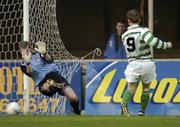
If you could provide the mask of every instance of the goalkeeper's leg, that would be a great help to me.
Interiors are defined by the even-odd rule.
[[[126,91],[124,92],[123,96],[123,100],[121,104],[121,114],[124,116],[129,116],[130,114],[128,110],[128,104],[130,101],[133,95],[137,88],[137,83],[128,83],[128,87]]]
[[[66,80],[62,81],[64,82],[58,83],[55,81],[51,85],[49,88],[50,88],[50,90],[56,89],[59,94],[63,96],[67,97],[68,101],[69,100],[74,113],[77,113],[75,114],[80,115],[79,105],[79,101],[77,96],[74,91],[70,86]]]
[[[58,89],[58,93],[63,96],[67,97],[68,101],[69,100],[74,113],[77,113],[75,114],[80,115],[79,105],[79,101],[77,96],[73,89],[72,89],[70,85],[66,80],[66,79],[61,76],[60,74],[57,74],[52,77],[54,81],[53,86],[54,87]]]
[[[64,83],[66,82],[60,83],[58,83],[51,79],[49,79],[40,87],[39,88],[40,92],[47,96],[52,96],[57,92],[61,95],[67,97],[68,101],[69,100],[74,113],[75,113],[79,115],[80,115],[79,105],[79,101],[77,96],[74,91],[69,85],[70,84]]]
[[[145,111],[149,101],[150,97],[150,83],[148,84],[142,83],[143,89],[141,97],[140,111],[138,113],[139,116],[144,116],[145,115]]]
[[[66,86],[63,91],[64,96],[68,97],[66,98],[70,100],[70,103],[74,113],[77,113],[75,114],[80,115],[81,111],[80,113],[79,106],[79,101],[77,96],[74,91],[70,86]]]
[[[53,96],[57,91],[60,95],[65,96],[68,98],[71,104],[72,110],[73,108],[74,113],[79,114],[80,114],[79,105],[79,101],[77,96],[74,91],[70,86],[69,84],[60,74],[56,73],[51,73],[49,74],[48,74],[44,80],[40,83],[39,88],[40,92],[44,94],[44,95],[51,96]]]

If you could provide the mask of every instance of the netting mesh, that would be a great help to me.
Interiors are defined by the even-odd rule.
[[[10,101],[18,101],[22,106],[23,104],[22,98],[23,94],[22,92],[23,88],[22,74],[19,67],[20,64],[18,60],[21,58],[18,49],[18,43],[23,40],[23,0],[0,0],[0,59],[4,61],[2,61],[0,63],[0,114],[5,112],[5,108],[6,104]],[[30,25],[29,23],[30,31],[30,42],[33,49],[36,41],[42,41],[46,42],[47,46],[48,53],[56,60],[67,59],[78,59],[70,54],[64,46],[59,33],[56,18],[56,0],[30,0],[29,5],[29,12],[30,16],[29,19]],[[31,94],[30,107],[30,111],[37,114],[62,114],[65,110],[66,98],[60,96],[56,94],[53,98],[49,98],[40,94],[38,90],[33,88],[34,84],[31,80],[30,86],[31,88],[30,90]],[[60,70],[62,75],[70,82],[71,82],[74,73],[79,67],[79,63],[75,62],[69,62],[67,63],[61,63],[61,68]],[[18,70],[18,74],[14,74],[14,68]]]
[[[18,47],[18,41],[19,43],[22,39],[23,35],[23,15],[23,0],[1,0],[0,3],[0,59],[2,60],[13,59],[17,59],[19,58]]]
[[[56,0],[30,0],[30,41],[31,41],[33,46],[34,42],[40,41],[38,40],[44,41],[47,43],[47,47],[50,54],[56,59],[74,59],[75,57],[70,54],[65,48],[60,36],[57,23],[56,14]]]
[[[56,59],[74,59],[77,57],[72,56],[67,50],[64,46],[59,33],[56,17],[56,0],[30,0],[29,7],[30,5],[30,16],[29,20],[30,24],[30,38],[31,44],[33,48],[36,41],[45,41],[47,44],[47,48],[49,53]],[[18,43],[22,41],[23,39],[23,0],[1,0],[0,3],[0,55],[0,59],[3,60],[12,59],[16,59],[20,58],[20,55],[18,51]]]

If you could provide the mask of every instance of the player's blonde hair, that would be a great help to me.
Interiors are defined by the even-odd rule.
[[[127,13],[127,19],[128,19],[133,23],[139,23],[141,19],[141,17],[139,11],[138,11],[134,9],[133,10],[129,10]]]

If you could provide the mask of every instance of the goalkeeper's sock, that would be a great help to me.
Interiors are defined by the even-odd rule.
[[[132,90],[128,89],[124,92],[123,96],[123,100],[122,103],[124,104],[128,104],[129,103],[131,99],[133,94]]]
[[[74,101],[76,102],[70,102],[71,106],[73,109],[74,113],[76,113],[78,115],[82,114],[81,113],[79,109],[79,101]]]
[[[141,97],[140,111],[146,112],[145,111],[145,110],[148,104],[150,97],[150,91],[143,91]]]

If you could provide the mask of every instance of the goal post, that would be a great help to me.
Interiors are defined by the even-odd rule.
[[[154,29],[154,0],[148,0],[148,26],[151,32],[153,33]],[[151,47],[151,51],[153,58],[154,56],[154,50],[152,46]]]
[[[154,29],[154,22],[153,24],[154,20],[153,22],[154,18],[154,0],[148,0],[148,26],[152,33],[153,33]]]
[[[23,0],[23,41],[29,41],[29,31],[30,33],[29,28],[29,0]],[[24,106],[24,114],[28,114],[29,113],[30,105],[30,91],[29,82],[29,78],[28,76],[24,74],[23,77],[23,81],[24,91],[23,89],[24,93],[23,91]]]

